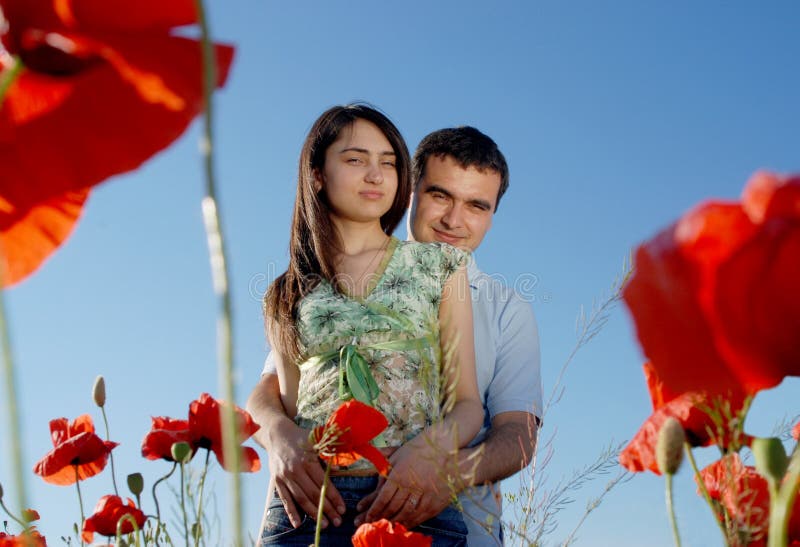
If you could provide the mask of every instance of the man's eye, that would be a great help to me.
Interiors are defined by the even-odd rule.
[[[437,192],[430,193],[434,199],[446,199],[446,195],[438,192]]]

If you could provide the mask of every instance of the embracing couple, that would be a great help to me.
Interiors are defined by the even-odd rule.
[[[436,130],[421,141],[412,161],[402,136],[388,117],[367,105],[357,104],[330,108],[313,124],[301,151],[287,271],[271,284],[264,299],[265,315],[271,350],[260,380],[248,398],[248,410],[262,427],[255,438],[269,453],[271,486],[260,537],[260,545],[307,545],[313,541],[316,513],[325,472],[309,440],[309,430],[322,424],[351,393],[345,387],[353,370],[340,362],[340,347],[357,352],[377,390],[366,402],[383,413],[390,424],[373,443],[388,457],[392,468],[384,479],[367,460],[332,468],[324,505],[322,545],[349,545],[357,525],[384,518],[433,537],[433,545],[502,545],[501,498],[497,482],[527,466],[534,452],[542,408],[538,334],[531,306],[506,286],[479,271],[471,254],[481,244],[508,184],[508,167],[494,141],[473,127]],[[391,236],[410,205],[408,242]]]

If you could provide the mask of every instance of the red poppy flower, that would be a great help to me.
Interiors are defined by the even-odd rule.
[[[631,441],[620,454],[619,461],[624,467],[634,472],[649,470],[657,474],[661,474],[657,464],[655,451],[660,430],[667,418],[672,417],[680,421],[690,446],[704,446],[715,444],[722,446],[746,444],[747,439],[739,438],[736,424],[740,423],[738,415],[744,404],[744,394],[739,394],[724,401],[711,397],[705,392],[688,392],[675,395],[667,390],[659,378],[654,366],[648,362],[643,367],[653,407],[653,413],[645,422]]]
[[[126,505],[118,495],[105,495],[98,501],[93,514],[84,521],[82,536],[83,542],[92,543],[95,532],[105,536],[115,536],[117,532],[117,525],[120,519],[126,515],[130,515],[135,521],[140,530],[147,518],[142,511],[137,508],[132,500],[128,497]],[[121,525],[122,534],[134,532],[134,525],[126,518]]]
[[[24,533],[14,536],[8,534],[4,532],[0,532],[0,547],[46,547],[47,545],[45,537],[41,535],[35,527],[31,527],[28,532],[28,536],[25,537]]]
[[[189,442],[193,449],[205,448],[213,451],[223,468],[229,471],[233,471],[224,459],[221,420],[221,413],[224,403],[215,399],[208,394],[204,392],[199,398],[190,404],[188,423],[189,429]],[[253,421],[248,412],[236,406],[235,411],[237,425],[236,429],[237,437],[237,443],[242,443],[261,427]],[[256,472],[261,468],[260,460],[255,450],[250,447],[243,447],[240,456],[241,471]]]
[[[400,523],[393,523],[385,519],[374,522],[361,524],[352,538],[353,547],[415,547],[426,546],[430,547],[432,544],[432,538],[420,533],[409,531]]]
[[[795,343],[800,336],[800,294],[795,289],[796,279],[800,278],[800,177],[783,179],[764,173],[755,176],[746,186],[742,203],[707,203],[692,210],[676,223],[637,250],[634,273],[624,289],[623,296],[633,316],[639,340],[647,356],[657,368],[661,380],[675,393],[696,391],[725,396],[739,392],[752,393],[778,385],[786,375],[800,375],[800,347]]]
[[[312,433],[313,441],[320,457],[328,461],[333,465],[346,466],[351,464],[363,457],[371,461],[381,475],[386,475],[389,470],[389,463],[385,456],[369,442],[378,435],[388,426],[388,421],[384,415],[376,409],[357,400],[350,400],[339,406],[331,415],[324,426],[316,427]]]
[[[752,466],[745,466],[737,453],[726,456],[703,469],[700,474],[711,498],[719,502],[731,518],[736,529],[744,531],[751,540],[745,545],[752,546],[766,545],[769,520],[769,493],[767,480]],[[790,543],[800,541],[800,504],[794,503],[788,529]],[[718,515],[721,520],[724,515]]]
[[[94,433],[94,428],[91,417],[87,415],[81,415],[70,424],[66,418],[61,418],[50,421],[51,436],[54,448],[35,465],[34,472],[39,475],[48,483],[59,485],[69,485],[100,473],[107,464],[108,456],[112,449],[116,447],[118,443],[103,440]]]
[[[3,248],[2,275],[5,286],[16,283],[35,270],[68,236],[80,214],[90,188],[111,176],[134,169],[178,138],[202,107],[201,53],[198,41],[172,34],[174,28],[198,22],[193,0],[143,0],[133,3],[120,0],[0,0],[0,73],[11,67],[12,55],[17,55],[25,67],[8,90],[0,108],[0,165],[4,166],[0,191],[0,242]],[[218,86],[225,82],[233,53],[232,47],[216,46]]]
[[[800,422],[798,422],[793,428],[791,432],[792,436],[795,440],[800,441]]]
[[[188,420],[178,420],[166,417],[153,417],[151,430],[145,437],[142,443],[142,456],[150,460],[163,459],[169,461],[174,461],[171,451],[171,446],[177,442],[185,442],[190,443],[189,423]]]

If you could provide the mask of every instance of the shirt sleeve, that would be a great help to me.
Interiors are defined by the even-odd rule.
[[[269,374],[274,374],[277,372],[274,357],[274,352],[271,350],[265,360],[264,365],[262,372],[262,376]]]
[[[541,420],[543,411],[542,390],[540,366],[540,352],[538,330],[532,306],[518,295],[512,292],[498,319],[500,336],[497,342],[497,356],[494,376],[487,390],[486,405],[491,418],[503,412],[522,411],[531,413]]]

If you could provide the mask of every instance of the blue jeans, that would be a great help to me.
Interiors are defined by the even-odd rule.
[[[343,476],[331,478],[331,482],[335,485],[346,505],[346,512],[343,516],[341,525],[337,527],[330,525],[322,531],[321,546],[352,546],[352,537],[356,530],[354,519],[358,512],[356,508],[357,502],[377,487],[377,477],[355,477]],[[261,533],[260,545],[296,546],[306,547],[313,543],[316,524],[314,518],[303,514],[302,524],[297,528],[293,528],[277,493],[271,500],[265,521],[265,526]],[[460,512],[452,507],[447,507],[443,512],[412,530],[433,537],[433,547],[466,547],[467,529]]]

